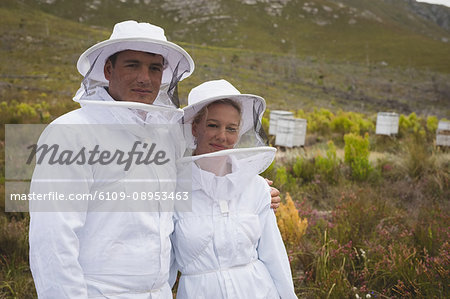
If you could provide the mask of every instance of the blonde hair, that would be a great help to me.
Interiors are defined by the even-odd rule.
[[[220,99],[212,102],[206,105],[195,115],[193,119],[193,123],[198,124],[203,118],[207,113],[207,109],[211,106],[217,104],[222,104],[231,106],[237,110],[241,118],[242,116],[242,109],[240,103],[236,102],[231,99],[226,98],[224,99]]]

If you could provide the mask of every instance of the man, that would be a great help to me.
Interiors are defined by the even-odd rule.
[[[132,206],[135,202],[144,200],[143,195],[148,196],[160,191],[174,191],[170,179],[176,177],[175,160],[183,154],[184,146],[176,126],[182,116],[175,93],[177,82],[193,74],[194,62],[187,52],[177,45],[167,41],[162,28],[150,24],[127,21],[116,24],[110,38],[91,47],[80,56],[77,66],[85,80],[74,98],[83,108],[68,113],[55,120],[41,136],[39,144],[56,144],[66,152],[82,146],[83,153],[90,153],[90,157],[79,158],[69,166],[59,165],[55,168],[48,156],[44,161],[48,165],[37,165],[32,179],[31,192],[42,194],[51,192],[60,193],[68,198],[72,195],[96,195],[96,201],[68,201],[61,203],[30,202],[30,265],[39,298],[80,298],[97,297],[120,298],[172,298],[168,277],[171,247],[169,236],[173,230],[172,213],[166,212],[160,203],[151,202],[149,211],[141,210],[142,205]],[[149,153],[150,144],[162,147],[160,158],[153,157],[148,161],[153,162],[138,168],[135,158],[141,153]],[[124,205],[106,205],[119,196],[138,195]],[[109,159],[114,151],[120,154],[118,160]],[[279,202],[278,191],[274,190],[275,202]],[[168,124],[174,124],[173,128],[166,129]],[[123,157],[128,153],[129,159]],[[113,200],[108,202],[106,196]]]

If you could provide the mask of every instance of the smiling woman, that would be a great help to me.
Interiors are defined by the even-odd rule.
[[[194,137],[197,138],[197,147],[194,153],[195,155],[199,155],[226,149],[232,149],[238,140],[239,127],[241,116],[241,108],[238,103],[228,99],[221,99],[223,100],[218,100],[206,106],[198,113],[193,122],[192,131]]]
[[[295,294],[287,254],[277,226],[275,216],[270,207],[270,187],[259,174],[267,168],[274,159],[276,149],[264,145],[261,127],[261,119],[265,109],[265,100],[257,95],[241,94],[235,87],[225,80],[216,80],[206,82],[192,89],[188,97],[188,106],[184,108],[184,122],[195,141],[193,156],[187,156],[177,161],[178,181],[177,192],[190,190],[191,206],[189,212],[177,211],[174,215],[175,222],[173,236],[173,244],[176,260],[172,267],[171,281],[174,281],[176,270],[182,272],[177,291],[177,298],[297,298]]]

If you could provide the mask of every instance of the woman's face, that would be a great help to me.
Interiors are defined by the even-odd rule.
[[[218,104],[213,104],[208,107],[206,113],[198,123],[194,123],[192,127],[192,135],[197,138],[197,147],[194,153],[195,155],[199,155],[233,148],[238,141],[239,127],[241,117],[239,111],[231,105],[227,104],[217,103]]]

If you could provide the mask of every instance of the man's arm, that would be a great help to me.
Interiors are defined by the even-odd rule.
[[[83,217],[82,213],[46,212],[31,213],[29,242],[30,242],[30,266],[33,276],[37,293],[39,298],[88,298],[87,290],[82,269],[78,262],[79,248],[79,243],[75,230],[83,225]]]
[[[39,298],[88,298],[87,289],[83,271],[78,260],[80,251],[79,234],[85,224],[87,203],[67,200],[61,201],[30,201],[30,223],[29,234],[30,256],[30,265],[37,292]],[[50,165],[47,158],[42,164],[36,166],[31,183],[30,193],[43,195],[56,194],[64,195],[66,199],[69,194],[85,194],[89,193],[92,178],[90,176],[90,165],[69,165]],[[74,143],[79,143],[74,132],[67,130],[61,130],[59,126],[52,128],[48,127],[38,143],[43,144],[58,144],[62,150],[76,148]]]

